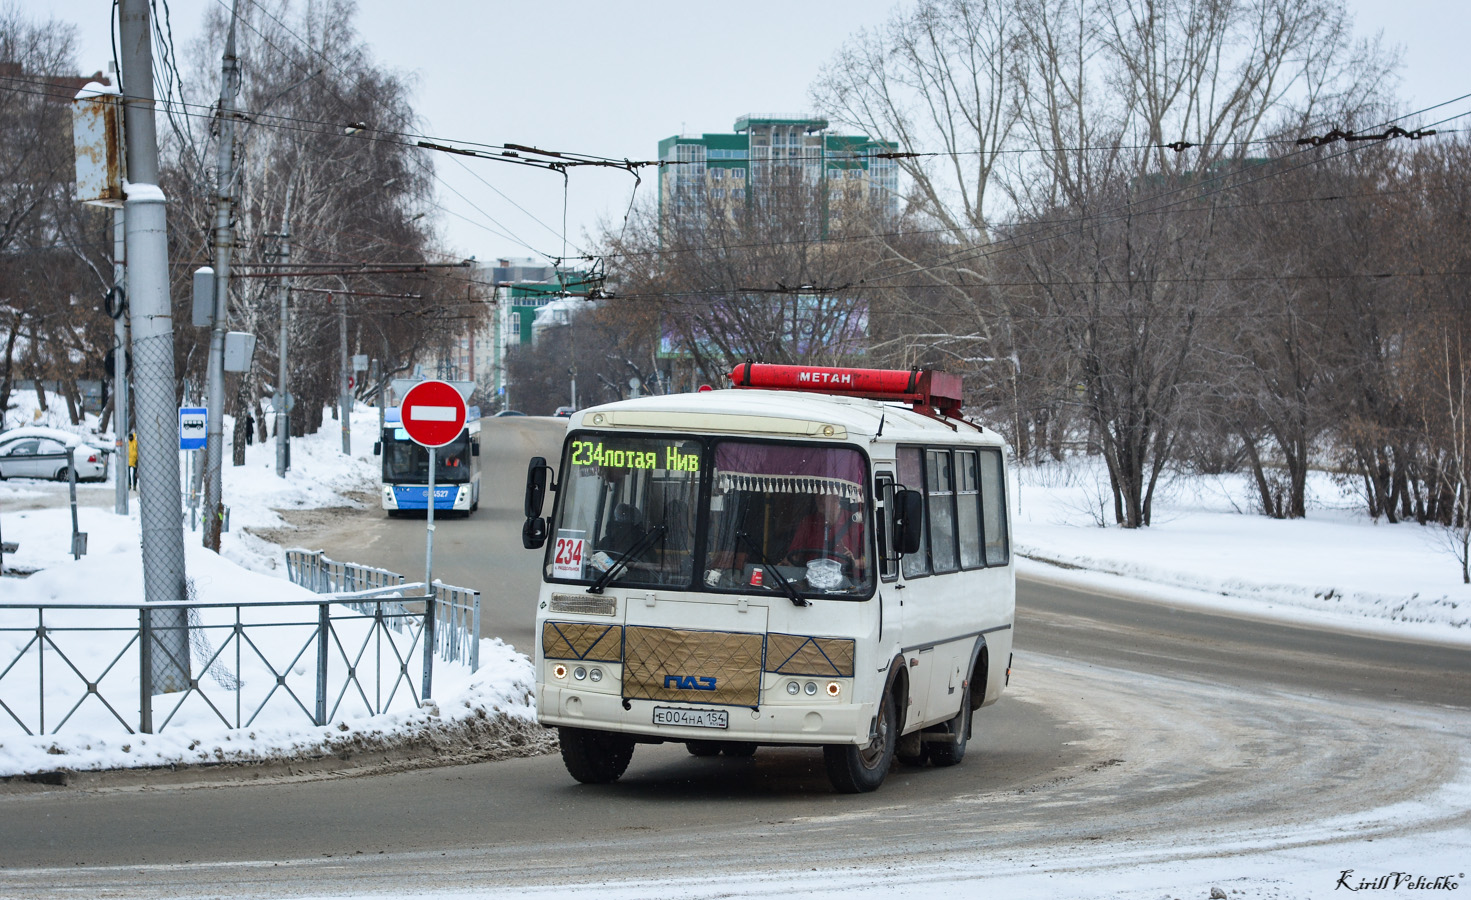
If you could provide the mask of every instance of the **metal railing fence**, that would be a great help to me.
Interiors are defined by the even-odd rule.
[[[375,715],[395,709],[415,708],[429,692],[433,653],[423,652],[423,668],[412,664],[416,650],[434,642],[432,621],[422,612],[408,612],[398,599],[362,598],[349,606],[334,598],[317,601],[148,604],[0,604],[0,713],[0,736],[12,722],[28,736],[55,734],[72,722],[80,731],[117,722],[130,734],[160,732],[176,722],[217,721],[231,728],[286,724],[301,717],[322,726],[347,712]],[[188,644],[188,635],[160,622],[186,620],[180,612],[197,614],[196,630],[215,634],[218,647],[208,659],[178,660],[168,648]],[[167,661],[189,672],[187,687],[174,694],[154,694],[154,663]],[[423,672],[418,685],[411,670]]]
[[[345,603],[354,604],[360,596],[370,596],[397,589],[403,596],[399,599],[418,606],[425,588],[422,582],[406,583],[403,575],[388,570],[331,560],[321,551],[292,548],[286,550],[288,576],[292,582],[317,592],[333,594]],[[436,580],[433,586],[436,610],[432,626],[434,650],[442,660],[461,662],[478,672],[479,641],[481,616],[479,591],[445,584]],[[395,601],[374,597],[373,603],[390,603]],[[398,609],[407,615],[410,607],[399,604]]]

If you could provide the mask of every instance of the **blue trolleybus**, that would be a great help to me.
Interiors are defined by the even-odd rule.
[[[381,481],[381,503],[391,518],[407,512],[422,512],[428,509],[429,451],[411,440],[402,425],[399,408],[386,410],[381,440],[374,449],[382,458]],[[437,450],[434,496],[435,511],[460,511],[467,515],[478,508],[481,483],[480,453],[481,425],[479,407],[469,407],[465,428],[455,440]]]

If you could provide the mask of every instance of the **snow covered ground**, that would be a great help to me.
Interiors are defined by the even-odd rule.
[[[1246,474],[1168,478],[1160,488],[1151,527],[1133,530],[1101,526],[1113,518],[1106,472],[1094,461],[1026,468],[1012,485],[1015,540],[1022,575],[1085,584],[1185,605],[1221,609],[1292,622],[1471,645],[1471,587],[1462,583],[1460,567],[1441,528],[1370,521],[1352,490],[1319,471],[1310,475],[1307,519],[1277,520],[1250,513],[1254,490]]]
[[[136,629],[135,614],[82,611],[66,615],[48,614],[47,627],[115,625],[127,630],[109,633],[54,633],[46,686],[47,728],[61,733],[28,737],[12,717],[0,709],[0,776],[47,771],[304,758],[426,741],[458,742],[468,733],[519,744],[521,731],[539,731],[530,702],[531,662],[496,639],[482,640],[479,672],[440,660],[435,663],[434,708],[418,709],[402,685],[385,715],[373,716],[348,693],[337,717],[326,726],[317,727],[289,694],[277,690],[248,728],[228,729],[199,694],[186,701],[166,727],[151,735],[127,734],[118,717],[137,726],[138,681],[136,649],[99,678]],[[269,528],[284,524],[274,510],[346,505],[343,492],[365,487],[376,475],[371,449],[377,427],[376,411],[363,407],[353,417],[353,456],[343,456],[337,423],[293,444],[291,469],[284,480],[274,474],[274,444],[248,446],[246,467],[225,466],[223,491],[231,510],[231,531],[223,535],[220,555],[203,550],[198,532],[185,531],[186,569],[198,601],[208,603],[312,600],[316,595],[287,581],[283,549],[246,533],[245,527]],[[71,513],[65,505],[9,512],[42,498],[61,504],[67,495],[64,486],[34,481],[0,481],[0,534],[21,546],[5,558],[5,566],[39,571],[27,578],[0,580],[0,603],[139,604],[143,599],[138,496],[133,494],[127,518],[113,514],[111,482],[105,490],[105,505],[78,508],[79,530],[88,534],[88,555],[71,559]],[[244,719],[264,700],[273,682],[254,646],[310,709],[315,693],[313,655],[297,658],[312,632],[315,606],[283,612],[279,620],[304,623],[296,628],[251,629],[241,656]],[[0,633],[0,699],[36,731],[40,673],[33,649],[25,661],[5,669],[34,635],[35,613],[0,609],[0,628],[29,628]],[[235,716],[233,644],[200,683],[229,719]],[[204,641],[212,654],[228,637],[232,610],[204,613]],[[64,652],[120,714],[115,716],[59,661]],[[342,642],[355,654],[367,629],[363,624],[342,628]],[[165,694],[154,702],[155,723],[161,723],[177,703]],[[80,701],[75,713],[59,730],[56,725]]]
[[[1461,584],[1458,564],[1435,529],[1369,522],[1355,496],[1326,476],[1314,476],[1307,520],[1275,521],[1250,513],[1251,485],[1241,476],[1176,478],[1161,488],[1151,528],[1129,531],[1105,526],[1107,482],[1098,467],[1084,463],[1024,469],[1012,483],[1015,543],[1023,576],[1068,581],[1189,605],[1306,624],[1471,646],[1471,588]],[[1320,897],[1334,892],[1339,869],[1354,869],[1349,882],[1399,872],[1465,883],[1471,835],[1452,831],[1406,838],[1364,836],[1363,823],[1323,823],[1319,832],[1200,848],[1100,848],[998,860],[961,859],[791,875],[587,885],[504,891],[503,896],[695,897],[712,896],[895,897],[996,888],[1013,897],[1139,898],[1206,897],[1215,885],[1229,897]],[[0,774],[320,754],[364,737],[423,734],[487,716],[531,722],[529,661],[494,639],[482,642],[480,673],[441,663],[436,670],[437,713],[407,708],[373,718],[345,718],[321,729],[282,713],[255,729],[228,730],[200,715],[155,737],[128,736],[94,715],[86,730],[28,739],[0,715]],[[282,551],[241,531],[281,524],[273,509],[344,505],[344,491],[363,489],[375,477],[370,449],[376,422],[374,411],[360,408],[353,421],[354,454],[343,457],[336,423],[293,445],[293,470],[284,481],[275,477],[272,445],[249,447],[246,467],[225,469],[225,492],[233,518],[219,558],[200,549],[196,534],[186,534],[188,565],[199,599],[214,602],[312,596],[286,582]],[[112,515],[111,507],[82,509],[80,528],[90,534],[89,554],[78,562],[69,557],[70,513],[63,507],[11,512],[53,487],[27,482],[0,482],[0,530],[22,548],[5,562],[41,570],[30,578],[0,581],[0,602],[138,602],[143,600],[136,501],[128,518]],[[1440,795],[1423,800],[1424,809],[1379,811],[1387,821],[1441,816],[1446,810],[1471,808],[1471,767]],[[18,636],[2,634],[0,656],[9,661]],[[34,421],[23,409],[6,417],[10,426]],[[0,700],[19,681],[0,674]]]

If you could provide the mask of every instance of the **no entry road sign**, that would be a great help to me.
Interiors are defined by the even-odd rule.
[[[447,382],[433,380],[418,383],[405,394],[400,407],[402,424],[410,439],[425,447],[443,447],[458,437],[465,425],[467,414],[465,401],[456,388]]]

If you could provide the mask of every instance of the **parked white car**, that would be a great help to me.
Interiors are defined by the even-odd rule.
[[[69,479],[68,464],[64,456],[46,458],[52,454],[64,454],[67,447],[72,447],[77,479],[81,481],[101,481],[107,479],[108,451],[73,433],[49,427],[27,426],[0,433],[0,479],[19,478],[34,478],[64,480]]]

